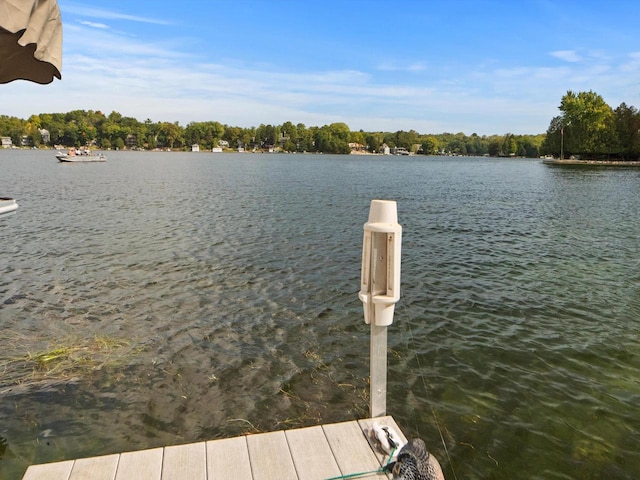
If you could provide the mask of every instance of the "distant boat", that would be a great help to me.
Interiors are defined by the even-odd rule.
[[[7,214],[15,211],[19,207],[15,199],[8,197],[0,197],[0,215]]]
[[[95,154],[89,150],[84,150],[70,149],[66,154],[59,151],[57,152],[56,157],[60,162],[106,162],[106,157],[103,153]]]

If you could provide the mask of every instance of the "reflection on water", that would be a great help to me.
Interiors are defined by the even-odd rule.
[[[450,477],[465,478],[570,478],[623,479],[640,477],[640,344],[640,259],[639,250],[640,170],[552,168],[527,160],[251,155],[112,153],[105,164],[61,165],[47,152],[0,152],[0,192],[18,198],[20,211],[0,224],[0,321],[1,329],[0,478],[18,478],[28,464],[357,418],[367,416],[368,334],[358,297],[362,227],[372,198],[397,199],[404,240],[402,294],[390,335],[388,410],[407,433],[423,437]]]

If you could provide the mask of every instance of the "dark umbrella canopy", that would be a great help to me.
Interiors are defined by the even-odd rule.
[[[56,0],[0,0],[0,83],[7,83],[17,79],[27,80],[42,84],[52,83],[54,76],[61,79],[62,53],[62,25],[60,13]]]

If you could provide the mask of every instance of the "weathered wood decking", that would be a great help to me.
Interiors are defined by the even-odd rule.
[[[225,479],[244,480],[322,480],[356,473],[375,471],[387,462],[388,458],[372,445],[369,434],[373,421],[393,427],[402,439],[406,439],[391,416],[259,434],[160,448],[29,466],[22,480],[221,480]],[[372,473],[369,478],[386,478],[384,473]]]

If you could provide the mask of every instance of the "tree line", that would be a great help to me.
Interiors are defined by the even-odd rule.
[[[354,149],[372,153],[380,152],[383,146],[402,148],[415,153],[465,155],[512,155],[537,157],[545,135],[502,135],[480,136],[475,133],[469,136],[463,133],[419,134],[416,130],[389,132],[379,132],[351,131],[347,124],[339,122],[319,127],[290,122],[279,125],[264,124],[247,128],[226,125],[216,121],[192,122],[184,127],[177,122],[161,122],[155,123],[148,119],[142,122],[115,112],[106,115],[99,111],[76,110],[66,113],[45,113],[33,115],[26,120],[0,115],[0,136],[10,136],[15,145],[20,145],[23,138],[27,138],[30,145],[39,146],[63,145],[67,147],[93,145],[102,149],[158,149],[186,150],[197,144],[202,149],[210,149],[221,144],[233,149],[241,147],[247,150],[258,150],[274,148],[288,152],[315,152],[345,154]],[[44,142],[41,133],[43,129],[49,132],[49,142]]]
[[[426,154],[512,156],[536,158],[545,155],[569,157],[636,159],[640,158],[640,114],[638,110],[623,103],[615,110],[608,106],[602,97],[591,91],[575,93],[570,91],[562,98],[559,108],[561,114],[553,118],[545,134],[531,135],[517,135],[511,134],[484,136],[460,133],[421,134],[414,130],[390,132],[351,131],[347,124],[339,122],[328,125],[308,127],[301,123],[286,122],[280,125],[263,124],[247,128],[227,125],[216,121],[192,122],[183,127],[177,122],[153,122],[148,119],[142,122],[114,111],[107,115],[99,111],[76,110],[65,113],[44,113],[33,115],[26,120],[0,114],[0,136],[11,137],[14,145],[54,146],[61,145],[68,147],[94,146],[103,149],[159,149],[188,150],[195,144],[205,151],[220,145],[233,149],[257,150],[272,149],[289,152],[349,153],[354,149],[371,153],[379,152],[385,146],[405,149],[410,152]],[[48,142],[43,139],[44,130],[49,133]]]
[[[640,113],[635,107],[626,105],[624,102],[614,109],[608,105],[602,97],[593,91],[585,92],[568,91],[562,98],[559,109],[562,113],[552,119],[546,133],[542,149],[558,157],[573,157],[587,159],[605,159],[636,160],[640,159]]]

